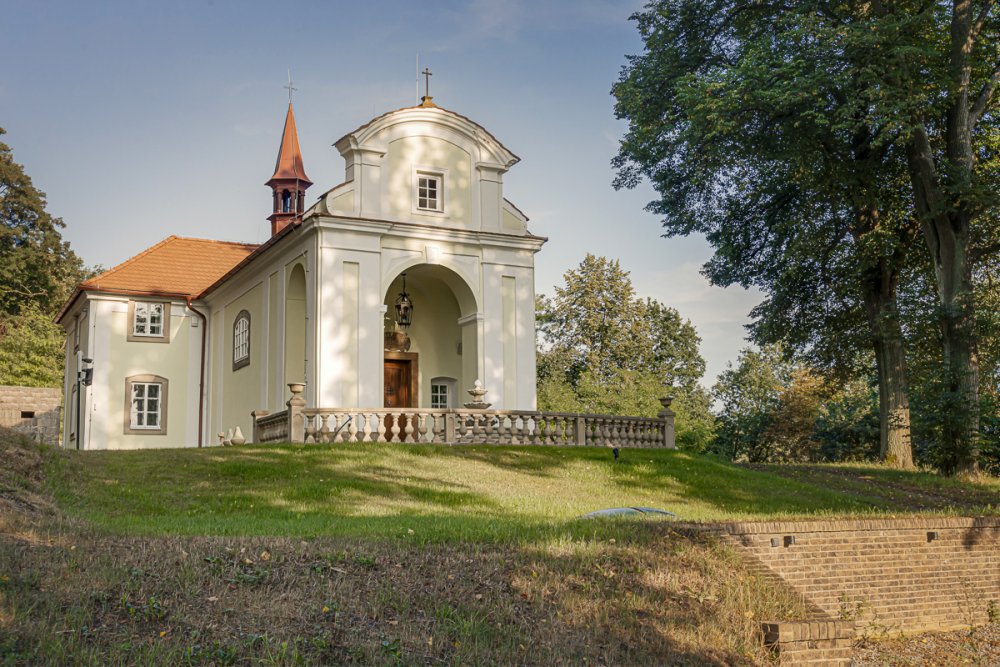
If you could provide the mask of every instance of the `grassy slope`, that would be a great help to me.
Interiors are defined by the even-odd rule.
[[[630,451],[615,465],[606,450],[369,446],[362,448],[300,446],[171,451],[87,453],[47,452],[23,442],[5,441],[0,433],[0,520],[0,665],[228,664],[535,665],[624,664],[750,665],[768,661],[757,635],[760,620],[801,618],[805,610],[795,593],[748,570],[736,552],[703,534],[678,529],[669,521],[574,521],[579,514],[601,507],[640,504],[670,509],[685,519],[757,517],[906,510],[916,496],[924,509],[978,511],[998,494],[996,481],[976,486],[858,466],[777,467],[753,470],[678,452]],[[48,502],[47,486],[72,518],[67,520]]]
[[[694,521],[908,510],[908,495],[889,497],[882,482],[899,479],[895,472],[871,469],[871,483],[854,483],[847,492],[831,483],[823,469],[801,469],[794,480],[771,471],[742,468],[707,457],[662,450],[627,450],[616,464],[607,449],[580,448],[443,447],[386,445],[355,447],[311,445],[194,450],[75,453],[61,467],[54,484],[60,504],[72,514],[113,531],[134,534],[341,536],[380,537],[416,535],[419,541],[461,540],[480,541],[530,540],[589,530],[591,523],[573,520],[583,514],[606,507],[649,506],[673,511],[680,519]],[[905,478],[922,485],[933,481],[911,473]]]

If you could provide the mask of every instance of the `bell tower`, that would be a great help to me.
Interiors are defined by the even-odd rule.
[[[290,99],[274,174],[266,184],[273,189],[273,212],[268,218],[271,223],[271,232],[273,236],[302,216],[304,209],[304,201],[305,191],[313,184],[306,175],[300,150],[292,104]]]

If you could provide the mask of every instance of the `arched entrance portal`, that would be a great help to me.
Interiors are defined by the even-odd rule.
[[[284,353],[284,367],[285,383],[306,382],[306,286],[304,270],[302,264],[296,264],[290,273],[286,289],[285,310]]]
[[[479,352],[480,322],[475,296],[463,278],[453,271],[438,265],[421,264],[406,269],[406,290],[413,305],[412,324],[407,328],[399,327],[396,321],[396,300],[403,288],[402,274],[396,276],[385,294],[383,303],[386,307],[383,388],[384,407],[449,408],[459,407],[463,401],[460,393],[471,386],[480,374]]]

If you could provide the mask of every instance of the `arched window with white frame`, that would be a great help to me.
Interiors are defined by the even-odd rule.
[[[241,310],[234,321],[233,330],[233,371],[237,370],[250,364],[250,313],[246,310]]]

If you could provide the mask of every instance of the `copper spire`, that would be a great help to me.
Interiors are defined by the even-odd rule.
[[[286,180],[297,181],[304,185],[312,183],[305,174],[302,156],[299,144],[292,105],[290,101],[274,173],[266,185],[270,185],[277,180]]]

